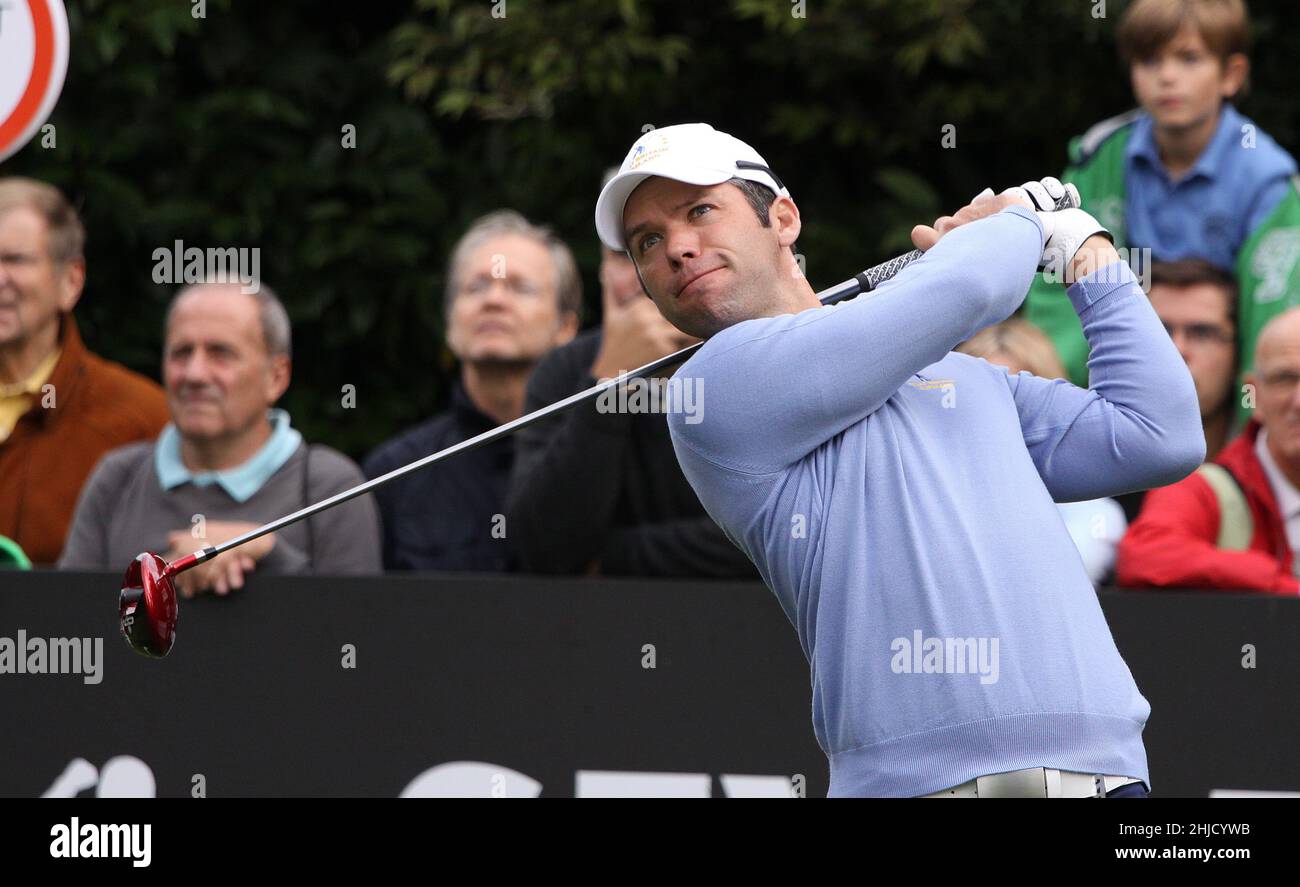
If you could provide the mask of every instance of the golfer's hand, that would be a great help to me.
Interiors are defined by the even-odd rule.
[[[243,587],[245,574],[255,569],[256,563],[270,553],[277,541],[273,533],[253,540],[177,575],[175,581],[178,590],[186,597],[209,591],[222,595]],[[167,560],[190,553],[202,547],[218,545],[256,528],[256,524],[245,522],[210,521],[206,523],[206,535],[197,538],[190,530],[177,530],[169,534],[169,544],[172,550]]]
[[[630,371],[700,340],[680,331],[665,319],[650,299],[641,297],[622,306],[608,305],[602,323],[602,340],[600,349],[591,368],[591,375],[597,379],[614,377],[625,371]]]
[[[1018,189],[1009,189],[1000,195],[994,195],[991,189],[987,189],[953,215],[939,217],[932,226],[919,225],[914,228],[911,235],[914,245],[923,251],[929,249],[950,231],[960,226],[994,214],[1009,206],[1019,205],[1031,210],[1035,208],[1033,204],[1024,193]]]
[[[1070,183],[1063,183],[1054,177],[1049,176],[1037,181],[1030,181],[1023,184],[1017,189],[1008,189],[1004,194],[1016,191],[1024,192],[1024,196],[1031,201],[1036,211],[1045,212],[1057,211],[1058,203],[1068,199],[1066,206],[1076,208],[1082,207],[1081,198],[1076,186]]]

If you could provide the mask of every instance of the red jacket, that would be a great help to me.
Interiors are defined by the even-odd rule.
[[[1148,492],[1141,512],[1119,545],[1116,579],[1118,585],[1132,587],[1171,587],[1246,590],[1295,596],[1300,590],[1300,581],[1292,573],[1292,554],[1276,500],[1254,448],[1260,425],[1252,419],[1242,433],[1212,460],[1228,469],[1241,487],[1253,518],[1253,533],[1248,551],[1233,551],[1216,548],[1220,522],[1218,499],[1206,480],[1196,472],[1175,484]]]

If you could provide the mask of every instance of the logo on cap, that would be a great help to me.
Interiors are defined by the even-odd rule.
[[[668,150],[667,138],[661,134],[656,133],[644,142],[636,146],[627,162],[627,171],[631,171],[636,169],[653,159],[662,155]]]

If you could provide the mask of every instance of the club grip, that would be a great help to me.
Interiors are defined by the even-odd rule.
[[[917,249],[875,266],[857,275],[854,279],[860,287],[856,292],[842,292],[840,287],[833,288],[828,297],[823,299],[823,304],[831,304],[857,294],[870,292],[882,283],[898,274],[901,270],[924,255],[923,251]],[[1066,193],[1056,201],[1055,210],[1079,208],[1079,202],[1074,199],[1071,191],[1067,189]]]

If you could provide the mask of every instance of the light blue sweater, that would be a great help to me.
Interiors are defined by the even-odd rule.
[[[984,774],[1041,766],[1150,780],[1141,733],[1150,709],[1115,646],[1088,575],[1054,502],[1096,498],[1176,482],[1205,458],[1197,398],[1188,370],[1127,266],[1117,262],[1067,290],[1090,344],[1090,390],[1005,369],[950,350],[971,333],[1011,316],[1025,296],[1044,244],[1036,215],[1018,206],[955,230],[869,298],[739,323],[713,336],[673,377],[708,394],[692,416],[668,409],[677,459],[709,514],[753,561],[795,627],[812,670],[812,712],[816,736],[830,760],[831,795],[913,796],[940,790]]]

